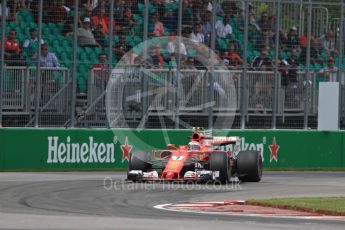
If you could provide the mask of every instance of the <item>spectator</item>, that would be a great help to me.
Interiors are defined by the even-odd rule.
[[[203,43],[205,42],[204,36],[202,32],[201,25],[200,23],[196,23],[194,26],[193,31],[190,35],[189,37],[191,42],[198,43],[196,44]]]
[[[237,69],[242,65],[243,61],[240,56],[235,50],[235,48],[234,44],[230,43],[229,46],[229,51],[227,57],[230,62],[230,66],[234,68],[235,69]]]
[[[98,6],[98,2],[102,2],[104,1],[92,0],[83,0],[82,2],[82,6],[84,9],[91,10],[91,11],[97,7]],[[73,6],[74,2],[73,4],[71,4],[69,5]],[[67,6],[69,7],[68,4]]]
[[[152,6],[157,10],[155,11],[159,14],[159,18],[162,19],[164,17],[165,5],[163,1],[159,0],[154,0],[150,2],[151,5],[152,3]],[[128,3],[126,2],[127,4],[125,5],[128,5]],[[126,7],[127,9],[127,6]]]
[[[197,70],[197,68],[195,66],[195,60],[193,56],[187,56],[189,57],[185,60],[184,64],[184,68],[186,69],[193,70]]]
[[[11,21],[16,21],[17,19],[17,8],[18,2],[17,0],[13,0],[11,1],[7,1],[8,6],[9,10],[9,17],[7,19]]]
[[[299,42],[297,31],[297,29],[294,25],[290,30],[287,36],[287,39],[285,43],[286,47],[287,50],[290,51],[294,49],[297,49],[298,47],[298,40]]]
[[[166,11],[164,17],[164,24],[168,30],[173,31],[175,31],[177,28],[177,23],[178,21],[175,14],[174,14],[173,10],[170,9]]]
[[[261,51],[265,49],[271,48],[271,47],[274,43],[274,42],[271,36],[270,31],[258,31],[258,33],[256,35],[255,49],[259,51]]]
[[[328,31],[328,32],[320,37],[319,37],[317,41],[321,50],[322,51],[327,53],[327,55],[331,55],[332,52],[334,52],[334,54],[337,54],[337,50],[335,48],[335,44],[333,39],[333,33],[332,31]]]
[[[261,15],[261,17],[259,21],[258,22],[258,26],[259,26],[261,31],[271,31],[272,29],[272,24],[270,20],[269,19],[268,13],[267,12],[263,12]]]
[[[105,14],[105,9],[103,8],[99,8],[97,11],[96,15],[92,17],[92,20],[95,27],[97,27],[99,24],[101,27],[101,31],[104,35],[108,33],[109,23],[109,19]]]
[[[18,43],[16,39],[16,31],[13,29],[12,28],[9,32],[8,36],[4,38],[5,48],[4,56],[6,61],[6,64],[9,65],[21,65],[23,64],[18,62],[18,61],[22,61],[21,53],[20,52],[20,48]]]
[[[287,51],[288,49],[287,46],[287,41],[288,39],[287,35],[283,29],[279,29],[279,42],[278,47],[280,50],[284,50]],[[272,33],[274,32],[270,33],[272,34],[271,39],[270,41],[272,42],[271,46],[273,50],[275,47],[275,45],[276,33]],[[298,38],[297,40],[297,45],[295,49],[299,48],[298,47]],[[289,50],[290,52],[292,49]]]
[[[229,55],[228,51],[224,51],[223,53],[222,51],[222,56],[221,57],[224,65],[229,66],[230,64]]]
[[[160,14],[156,13],[151,16],[151,17],[153,24],[153,31],[149,34],[152,36],[157,36],[157,37],[161,36],[165,36],[165,33],[163,25],[159,20],[159,15]]]
[[[74,18],[73,16],[69,16],[65,22],[64,23],[63,27],[62,32],[64,35],[64,36],[68,36],[72,34],[74,29],[73,26],[74,28]]]
[[[91,22],[90,18],[84,18],[82,27],[77,29],[77,34],[78,44],[83,47],[101,47],[101,46],[96,40],[94,36],[90,27],[90,22]]]
[[[92,30],[96,27],[94,23],[93,17],[95,16],[94,14],[94,10],[93,10],[89,8],[87,9],[86,9],[82,12],[80,13],[80,17],[83,18],[88,18],[92,19],[90,23],[90,27]],[[97,8],[97,12],[102,9],[103,8]],[[73,23],[73,15],[72,17],[72,25]]]
[[[43,44],[42,46],[41,44],[41,52],[40,63],[41,67],[60,67],[60,64],[55,54],[56,53],[49,52],[48,46],[47,44]],[[36,59],[37,57],[37,55],[34,55],[32,59]]]
[[[223,9],[225,14],[228,15],[232,18],[233,18],[239,14],[240,12],[240,10],[235,1],[223,1],[222,6]]]
[[[310,42],[311,40],[310,55],[310,64],[319,63],[319,62],[323,62],[323,60],[319,58],[319,56],[318,45],[316,40],[313,35],[312,37],[311,35]],[[307,40],[306,36],[302,36],[300,39],[300,46],[301,50],[300,59],[300,63],[306,65],[307,57]]]
[[[23,44],[23,50],[26,50],[28,55],[30,58],[37,53],[36,52],[36,51],[38,47],[38,39],[36,30],[33,28],[32,27],[29,31],[30,35],[30,38],[26,39]],[[41,40],[41,44],[44,44],[44,40],[42,38]]]
[[[120,22],[119,26],[115,26],[114,30],[118,31],[123,34],[129,34],[133,36],[134,36],[134,27],[135,23],[133,19],[127,15],[124,15],[124,17]]]
[[[252,62],[251,65],[252,70],[259,71],[268,71],[272,70],[273,66],[272,61],[268,56],[268,51],[266,50],[262,50],[260,54],[260,56],[255,57]]]
[[[160,53],[160,46],[158,43],[157,45],[153,45],[150,49],[150,55],[152,63],[151,64],[153,68],[158,68],[160,69],[164,67],[164,59]]]
[[[96,68],[107,68],[110,66],[106,63],[107,61],[107,55],[104,53],[100,53],[98,56],[98,63],[94,64],[93,67]]]
[[[282,72],[282,85],[284,86],[288,86],[289,84],[293,84],[297,83],[297,73],[299,66],[300,62],[296,59],[298,58],[298,53],[296,49],[293,49],[291,52],[290,57],[287,59],[282,61],[282,66],[285,67]]]
[[[116,21],[120,21],[123,20],[124,10],[125,10],[124,5],[122,0],[116,0],[114,4],[114,8],[113,12],[114,18]]]
[[[109,76],[110,65],[107,62],[107,55],[104,53],[100,53],[98,56],[98,63],[97,63],[93,65],[94,71],[93,69],[94,77],[98,79],[103,79],[108,80]],[[100,87],[103,91],[105,89],[107,81],[103,82],[97,82],[96,87]]]
[[[205,44],[209,45],[210,47],[210,41],[212,30],[212,25],[211,21],[212,13],[210,11],[206,11],[204,15],[203,16],[202,32],[204,36]]]
[[[177,57],[178,56],[178,52],[180,53],[182,57],[185,56],[187,56],[187,50],[185,45],[183,41],[183,39],[181,39],[181,43],[179,43],[179,40],[178,38],[174,36],[170,36],[167,44],[167,48],[166,48],[168,53],[173,57]],[[179,47],[178,45],[179,44]]]
[[[232,33],[232,28],[229,24],[229,16],[226,15],[222,20],[217,21],[215,25],[216,33],[218,38],[227,39],[225,38],[231,37]]]
[[[189,0],[183,0],[183,4],[182,9],[183,7],[182,16],[182,20],[183,26],[192,26],[194,22],[193,15],[193,6],[190,2]]]
[[[63,0],[57,0],[53,2],[53,3],[49,1],[44,5],[43,20],[44,22],[49,23],[49,22],[56,23],[63,23],[67,20],[69,12],[70,12],[70,8],[66,7]]]
[[[329,57],[327,64],[327,66],[319,71],[318,73],[319,75],[317,79],[316,79],[318,83],[322,81],[330,81],[335,82],[339,79],[337,79],[338,68],[334,66],[334,59],[333,57]]]
[[[131,0],[127,0],[129,1],[126,1],[126,4],[124,8],[124,16],[126,16],[128,18],[132,18],[133,14],[132,15],[133,2]],[[163,10],[162,12],[164,12]]]
[[[108,45],[106,41],[105,37],[102,31],[102,25],[100,24],[98,25],[97,25],[93,31],[93,35],[94,35],[96,41],[100,46],[105,47]]]
[[[127,44],[125,35],[120,35],[119,41],[117,42],[115,46],[113,46],[113,51],[117,56],[121,57],[128,52],[131,48],[128,44]]]

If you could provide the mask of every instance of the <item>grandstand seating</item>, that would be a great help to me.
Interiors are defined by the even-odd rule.
[[[42,23],[42,37],[49,46],[50,52],[55,52],[60,62],[61,66],[70,68],[72,65],[72,45],[73,41],[71,36],[66,37],[62,34],[63,24],[50,22],[48,23]],[[80,92],[86,92],[87,88],[87,81],[89,74],[89,70],[93,64],[97,63],[98,54],[102,52],[108,53],[108,47],[98,48],[86,48],[78,47],[77,52],[77,66],[78,88]],[[16,22],[12,21],[6,24],[6,35],[10,29],[15,29],[17,33],[17,40],[21,45],[25,39],[29,37],[29,28],[37,28],[37,24],[34,20],[34,17],[30,10],[19,10]],[[128,34],[126,37],[126,41],[132,48],[143,41],[142,36],[143,32],[144,4],[138,3],[139,12],[133,12],[132,17],[136,23],[133,29],[134,33],[134,37]],[[240,29],[240,20],[236,18],[232,18],[229,23],[233,29],[233,37],[239,42],[241,47],[243,47],[243,33]],[[260,53],[255,48],[255,40],[251,30],[249,33],[249,38],[246,61],[250,62]],[[324,59],[324,64],[315,63],[311,67],[312,71],[317,71],[325,66],[329,57],[326,53],[321,53],[320,58]],[[227,50],[229,43],[229,39],[216,39],[216,48],[219,50]],[[178,2],[164,5],[164,11],[173,11],[177,12],[178,8]],[[23,56],[27,61],[28,65],[34,65],[28,54],[28,51],[24,51]],[[290,53],[282,50],[279,56],[281,59],[285,59],[289,57]],[[151,14],[157,11],[157,7],[151,4],[149,8],[149,13]],[[119,36],[114,36],[112,44],[116,44],[119,40]],[[113,54],[114,65],[121,58]],[[165,47],[161,47],[162,56],[166,54],[166,50]],[[274,53],[272,50],[269,54],[270,59],[274,57]],[[109,37],[105,35],[105,40],[108,45],[109,42]],[[171,63],[165,63],[164,66],[171,67]],[[165,27],[166,34],[169,35],[170,31]],[[300,69],[304,70],[304,65],[300,64]],[[221,19],[223,18],[217,15],[217,19]],[[338,61],[337,57],[335,57],[335,61]],[[343,62],[345,66],[345,56]]]

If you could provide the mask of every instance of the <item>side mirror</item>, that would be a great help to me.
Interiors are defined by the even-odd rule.
[[[167,147],[170,149],[177,149],[175,145],[173,144],[167,144]]]

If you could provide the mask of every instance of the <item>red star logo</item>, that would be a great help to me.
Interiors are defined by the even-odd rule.
[[[269,145],[270,153],[271,153],[270,156],[270,161],[271,163],[274,159],[277,163],[278,161],[278,153],[280,146],[276,144],[276,139],[274,136],[273,140],[272,145]]]
[[[122,160],[122,164],[125,160],[129,161],[130,153],[133,147],[133,146],[128,144],[128,138],[126,135],[125,144],[123,145],[121,145],[121,148],[123,153]]]

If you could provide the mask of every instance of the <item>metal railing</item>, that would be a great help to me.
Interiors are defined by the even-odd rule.
[[[26,115],[29,117],[21,121],[21,126],[32,126],[34,120],[35,100],[36,96],[40,97],[40,102],[39,106],[40,110],[40,116],[50,117],[59,115],[62,116],[69,116],[71,90],[65,87],[70,84],[69,75],[69,70],[66,68],[53,68],[43,67],[40,69],[41,73],[41,86],[40,95],[36,95],[37,69],[33,67],[24,67],[6,66],[4,69],[4,76],[2,79],[3,88],[1,97],[2,101],[3,113],[9,115],[13,114],[22,115]],[[53,126],[59,124],[49,119],[47,120],[45,125],[40,122],[41,126]]]

